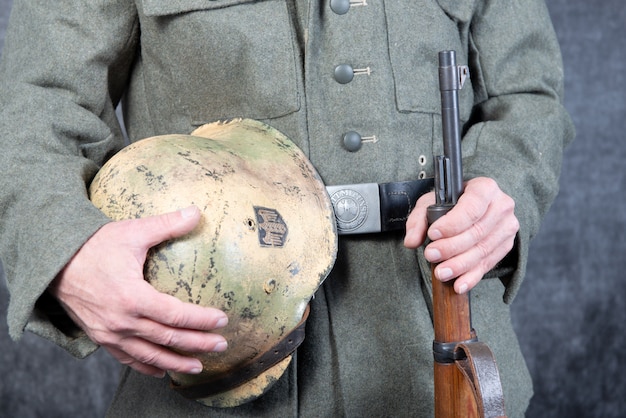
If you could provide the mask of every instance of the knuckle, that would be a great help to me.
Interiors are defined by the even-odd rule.
[[[514,216],[512,216],[503,221],[499,229],[500,231],[500,235],[502,240],[507,240],[512,238],[516,235],[520,228],[520,224],[518,219]]]
[[[151,365],[158,365],[161,358],[161,356],[159,352],[155,350],[150,350],[152,351],[147,351],[137,354],[136,358],[135,358],[139,363]]]
[[[497,183],[494,179],[487,177],[479,177],[474,179],[468,183],[467,187],[472,189],[473,192],[481,196],[486,197],[493,197],[500,189]]]
[[[126,333],[130,329],[130,325],[128,320],[118,316],[114,316],[106,319],[105,325],[107,329],[116,334],[122,334]]]
[[[464,249],[467,249],[467,245],[457,239],[451,239],[442,244],[446,245],[441,245],[437,247],[441,254],[443,260],[445,260],[458,255],[462,253]]]
[[[480,186],[484,187],[489,190],[499,190],[499,186],[498,186],[496,181],[493,179],[489,177],[485,177],[481,178],[482,185]]]
[[[141,310],[141,305],[138,299],[138,295],[130,292],[122,290],[117,297],[117,302],[118,306],[124,307],[124,311],[133,316],[134,317],[139,317]]]
[[[93,331],[89,336],[95,343],[101,346],[107,347],[116,345],[118,341],[118,338],[116,338],[116,334],[113,332],[97,331]]]
[[[172,228],[174,223],[172,218],[175,215],[168,213],[155,216],[152,220],[152,224],[145,225],[156,229],[169,230]]]
[[[453,271],[455,272],[457,276],[459,276],[466,273],[471,270],[473,266],[471,262],[467,258],[463,258],[463,259],[458,260],[455,267],[453,267]]]
[[[137,364],[137,361],[135,359],[128,356],[121,356],[117,358],[118,362],[119,362],[123,365],[132,367],[133,365]]]
[[[496,263],[492,263],[492,262],[486,259],[483,259],[480,264],[480,269],[479,269],[481,277],[488,273],[489,271],[495,267]]]
[[[164,318],[164,320],[167,325],[185,327],[188,323],[188,316],[185,311],[184,306],[180,307],[182,308],[169,310]]]
[[[473,200],[469,201],[466,207],[466,215],[471,223],[474,224],[483,216],[484,211],[478,199]]]
[[[488,256],[492,253],[492,249],[487,245],[487,243],[481,241],[477,243],[475,247],[478,252],[479,256],[479,260],[483,261],[487,259]]]
[[[158,342],[162,345],[169,347],[177,347],[180,339],[179,340],[178,333],[174,330],[167,330],[159,335],[159,340]]]
[[[107,349],[114,358],[120,363],[124,365],[134,367],[137,363],[136,359],[132,356],[122,349],[115,348],[111,348],[107,347]]]
[[[503,257],[510,251],[513,249],[515,242],[515,234],[512,234],[510,238],[506,240],[506,241],[502,247],[504,251]]]
[[[168,240],[173,238],[177,235],[174,232],[176,229],[178,223],[176,220],[176,213],[167,213],[155,216],[142,226],[147,230],[154,231],[159,231],[163,234],[162,241]]]
[[[470,230],[471,234],[472,237],[475,242],[479,242],[486,236],[486,232],[484,227],[483,226],[480,222],[475,222],[472,226]]]
[[[520,229],[520,225],[519,221],[517,217],[513,217],[513,222],[511,226],[514,233],[517,233]]]
[[[505,202],[507,202],[508,206],[512,212],[513,211],[514,211],[516,204],[515,200],[510,196],[504,193],[503,194],[505,197]]]
[[[467,285],[469,290],[476,286],[483,276],[484,274],[479,270],[475,269],[466,273],[463,277],[464,281]]]
[[[510,235],[514,236],[518,233],[520,229],[520,225],[516,218],[515,221],[512,223],[509,232],[510,230]]]
[[[516,208],[515,200],[509,196],[503,193],[502,196],[503,196],[501,200],[502,202],[503,212],[507,213],[508,214],[514,214],[515,212],[515,206]]]
[[[482,277],[495,267],[508,251],[507,249],[503,254],[499,254],[500,251],[494,252],[487,257],[481,259],[478,265],[481,276]]]

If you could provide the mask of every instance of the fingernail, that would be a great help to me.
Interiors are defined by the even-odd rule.
[[[225,341],[221,341],[216,344],[213,350],[215,352],[222,352],[226,350],[228,346],[227,342]]]
[[[438,270],[437,271],[437,278],[441,280],[446,280],[452,277],[453,273],[453,271],[449,268],[443,268]]]
[[[464,283],[463,283],[459,286],[458,293],[461,294],[465,294],[468,289],[468,285]]]
[[[180,213],[183,219],[187,219],[193,217],[195,214],[197,210],[198,209],[194,206],[191,206],[180,210]]]
[[[196,366],[189,370],[189,374],[200,374],[203,370],[202,364],[198,362],[199,366]]]
[[[228,323],[228,318],[226,317],[224,317],[220,319],[216,322],[215,328],[221,328],[225,327]]]
[[[442,235],[440,231],[436,229],[432,229],[432,227],[428,232],[429,238],[434,241],[439,239],[442,238]]]
[[[434,248],[426,248],[424,252],[424,254],[427,260],[431,262],[436,262],[440,260],[441,259],[441,255],[440,251]]]

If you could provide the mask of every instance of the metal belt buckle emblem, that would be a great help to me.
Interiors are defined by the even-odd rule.
[[[329,186],[326,187],[331,199],[334,210],[337,223],[337,229],[339,234],[357,234],[381,232],[380,206],[379,187],[377,183],[364,183],[351,185]]]

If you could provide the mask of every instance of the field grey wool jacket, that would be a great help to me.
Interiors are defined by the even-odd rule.
[[[432,155],[441,154],[441,125],[437,54],[441,50],[456,50],[459,64],[469,65],[471,78],[460,93],[465,178],[490,177],[517,202],[515,211],[521,225],[513,252],[472,291],[473,324],[481,340],[491,347],[499,364],[509,417],[522,417],[533,390],[510,320],[509,307],[525,273],[529,243],[557,192],[563,147],[574,137],[571,122],[561,103],[563,72],[558,44],[543,0],[369,0],[365,1],[309,0],[15,0],[0,68],[0,252],[11,297],[7,315],[11,336],[17,339],[26,329],[54,342],[81,358],[97,348],[48,295],[46,287],[93,232],[109,221],[90,202],[85,189],[103,163],[126,143],[114,109],[123,101],[125,128],[131,141],[160,134],[189,133],[200,124],[237,116],[260,120],[282,131],[304,150],[327,185],[408,180],[433,175]],[[433,400],[431,299],[428,268],[420,252],[404,249],[402,232],[340,238],[338,259],[330,276],[314,297],[305,341],[285,375],[261,399],[234,409],[212,409],[181,397],[169,389],[167,379],[156,379],[125,370],[109,412],[111,416],[146,416],[389,417],[432,416]],[[342,136],[352,130],[366,139],[358,151],[347,151]],[[335,77],[335,67],[348,64],[355,73],[351,80]]]

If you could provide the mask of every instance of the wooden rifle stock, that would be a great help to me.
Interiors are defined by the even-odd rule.
[[[434,339],[433,345],[434,363],[435,418],[444,418],[506,417],[499,374],[492,352],[485,343],[479,343],[472,326],[469,292],[461,295],[456,293],[453,288],[454,280],[443,282],[433,278],[436,265],[432,265],[432,274]],[[457,66],[455,51],[440,51],[439,56],[439,79],[441,95],[444,155],[435,157],[435,183],[436,203],[428,208],[428,221],[430,225],[453,208],[463,191],[462,178],[460,119],[459,117],[458,94],[468,73],[467,67]]]

